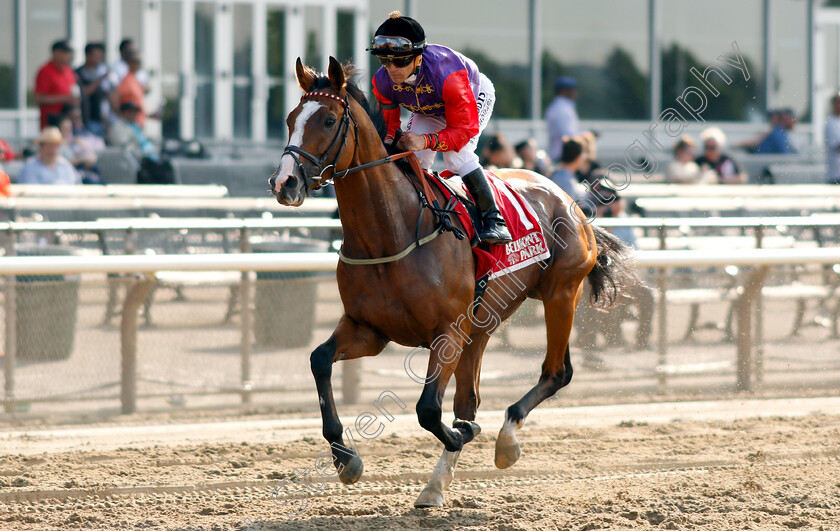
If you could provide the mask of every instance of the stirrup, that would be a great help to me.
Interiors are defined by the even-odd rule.
[[[501,244],[511,242],[512,238],[509,231],[504,223],[499,223],[495,221],[491,224],[484,221],[485,225],[478,235],[481,242],[492,244]]]

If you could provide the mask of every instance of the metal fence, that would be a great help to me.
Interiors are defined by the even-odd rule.
[[[3,293],[6,346],[4,369],[8,414],[95,411],[141,411],[161,408],[230,406],[245,403],[314,411],[317,407],[309,371],[309,352],[328,337],[342,312],[334,278],[335,254],[229,254],[178,256],[80,256],[61,259],[18,257],[4,259],[0,266],[6,282]],[[694,338],[684,339],[683,332],[692,317],[692,305],[660,298],[654,328],[655,348],[598,345],[604,366],[577,371],[571,396],[633,394],[689,388],[728,391],[758,386],[781,388],[795,386],[836,387],[840,372],[837,350],[840,342],[831,331],[837,319],[836,293],[819,298],[808,294],[764,300],[760,320],[767,325],[756,343],[753,325],[738,316],[738,308],[754,315],[756,287],[776,267],[809,264],[798,276],[821,286],[822,265],[840,263],[840,248],[722,252],[652,251],[638,255],[641,269],[654,268],[653,282],[660,279],[659,268],[749,265],[748,283],[735,296],[704,300],[700,305],[706,319],[716,321],[713,327],[699,326]],[[486,395],[511,396],[534,384],[545,349],[541,306],[530,301],[490,342],[483,367],[482,384]],[[409,349],[391,346],[379,357],[335,365],[336,387],[349,402],[386,389],[421,390],[404,369]],[[108,272],[178,271],[188,277],[195,270],[224,272],[257,271],[245,274],[244,290],[237,277],[225,284],[205,281],[172,283],[142,275],[106,276]],[[118,321],[104,322],[115,286],[120,308],[130,308]],[[727,340],[724,326],[734,304],[736,335]],[[148,302],[149,322],[132,329],[131,322]],[[639,325],[632,317],[622,324],[624,338],[632,338]],[[802,303],[806,322],[796,336],[790,333]],[[78,280],[38,276],[34,283],[20,276],[81,274]],[[572,341],[574,363],[586,365],[586,354],[575,348],[576,335]],[[418,357],[414,366],[417,373],[423,372],[426,363]],[[704,288],[699,275],[696,286],[672,286],[681,289]],[[275,270],[309,270],[303,275]],[[10,360],[9,344],[16,350]],[[58,352],[48,345],[66,347]],[[134,403],[126,410],[127,398]]]

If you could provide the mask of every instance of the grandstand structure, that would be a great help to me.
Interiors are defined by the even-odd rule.
[[[578,2],[535,0],[516,2],[470,0],[456,3],[439,0],[80,0],[70,1],[0,0],[0,27],[0,137],[20,142],[36,137],[38,112],[31,99],[36,71],[48,58],[49,44],[67,36],[77,51],[76,62],[82,62],[85,42],[105,42],[108,62],[116,61],[119,41],[131,37],[137,42],[150,76],[149,108],[162,107],[164,119],[151,135],[244,143],[283,143],[285,117],[298,98],[293,66],[296,56],[322,69],[330,55],[357,65],[364,85],[374,67],[364,50],[372,30],[391,10],[398,9],[422,21],[431,40],[467,52],[494,81],[498,94],[493,126],[513,141],[532,135],[544,145],[543,110],[550,99],[554,76],[571,73],[580,81],[579,109],[585,128],[602,132],[601,145],[608,149],[624,149],[688,88],[698,83],[689,69],[702,71],[737,46],[749,67],[750,80],[727,87],[706,109],[705,122],[721,123],[733,142],[762,131],[766,109],[791,107],[801,122],[794,133],[803,151],[820,144],[829,95],[837,89],[840,16],[834,2],[819,0],[749,0],[735,4],[721,0],[703,2],[647,0]]]

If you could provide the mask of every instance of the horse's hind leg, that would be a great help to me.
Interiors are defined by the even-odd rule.
[[[567,278],[567,284],[559,288],[548,297],[543,297],[546,315],[547,335],[547,352],[539,382],[517,402],[508,408],[505,421],[496,442],[495,465],[502,470],[511,466],[520,458],[520,447],[516,432],[522,425],[525,418],[538,404],[555,394],[558,390],[569,383],[572,377],[572,368],[569,350],[569,337],[571,332],[575,309],[581,297],[580,281],[576,283]]]
[[[388,342],[373,330],[359,325],[345,314],[330,338],[312,352],[310,359],[312,373],[316,384],[323,424],[323,435],[331,447],[334,465],[336,466],[340,480],[346,484],[355,483],[361,477],[363,470],[363,462],[356,451],[352,435],[348,433],[351,443],[350,447],[346,446],[342,434],[343,428],[336,409],[331,382],[332,368],[334,361],[351,359],[379,354]]]
[[[475,436],[480,432],[480,427],[474,423],[476,413],[480,400],[478,389],[481,359],[489,337],[487,333],[481,333],[471,338],[472,342],[465,348],[455,370],[456,388],[454,403],[455,422],[454,427],[466,427],[466,423],[470,424]],[[454,470],[461,451],[450,451],[444,448],[441,457],[433,470],[432,475],[427,484],[415,502],[415,507],[435,507],[442,506],[444,501],[443,491],[449,486],[454,478]]]

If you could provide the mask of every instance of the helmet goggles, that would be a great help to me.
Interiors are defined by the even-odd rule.
[[[426,46],[426,40],[416,43],[404,37],[394,36],[377,35],[372,40],[371,45],[368,49],[373,55],[394,57],[395,56],[413,55],[424,50]]]

